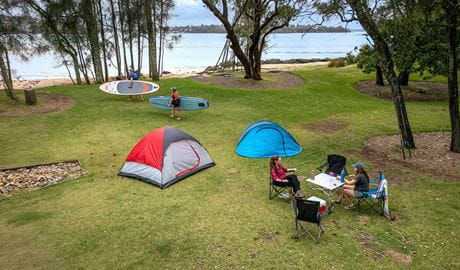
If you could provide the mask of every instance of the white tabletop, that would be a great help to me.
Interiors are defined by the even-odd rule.
[[[314,179],[315,180],[309,179],[306,181],[325,189],[332,191],[342,186],[344,183],[341,182],[334,177],[324,173],[319,173],[321,174],[316,175]]]

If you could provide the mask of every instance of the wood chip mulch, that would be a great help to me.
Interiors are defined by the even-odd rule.
[[[75,179],[88,174],[88,172],[82,168],[76,160],[71,162],[65,162],[50,164],[33,166],[11,169],[0,170],[0,195],[7,195],[15,190],[21,189],[32,190],[52,185],[65,180]]]

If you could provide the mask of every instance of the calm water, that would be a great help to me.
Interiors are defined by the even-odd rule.
[[[276,58],[281,59],[302,58],[306,59],[317,58],[332,58],[344,56],[356,47],[368,43],[363,32],[353,32],[351,33],[312,33],[303,35],[298,33],[286,34],[273,34],[269,40],[269,49],[263,55],[262,59],[267,59]],[[225,34],[183,34],[178,44],[175,45],[173,49],[165,51],[164,64],[164,70],[176,73],[183,73],[195,71],[201,71],[208,66],[215,65],[225,43]],[[31,58],[29,62],[21,62],[18,58],[12,57],[12,67],[15,71],[14,78],[30,79],[51,78],[60,78],[68,76],[67,70],[63,67],[56,67],[57,62],[52,54],[48,54]],[[148,63],[146,51],[144,52],[143,67],[143,72],[148,71]],[[115,75],[116,71],[114,67],[110,67],[110,71],[111,75]]]

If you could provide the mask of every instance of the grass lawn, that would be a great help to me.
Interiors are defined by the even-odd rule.
[[[398,134],[394,104],[358,93],[352,86],[359,80],[372,78],[353,67],[338,68],[312,67],[297,72],[305,81],[304,85],[292,89],[276,90],[237,90],[208,85],[187,79],[168,79],[160,82],[161,90],[155,94],[168,95],[170,87],[176,86],[183,95],[210,99],[210,109],[184,113],[181,121],[172,120],[165,111],[154,110],[147,102],[129,101],[124,97],[105,94],[93,86],[61,86],[42,89],[37,92],[61,93],[75,97],[75,106],[61,113],[18,117],[0,116],[0,168],[78,158],[92,175],[31,192],[13,192],[11,197],[0,197],[0,269],[111,269],[115,268],[132,269],[241,269],[343,269],[406,268],[423,269],[459,269],[460,226],[458,198],[460,183],[418,175],[416,171],[404,176],[405,183],[392,186],[390,177],[390,210],[401,218],[396,222],[390,222],[366,208],[347,210],[338,207],[325,221],[325,230],[319,246],[309,239],[293,240],[294,227],[293,214],[289,204],[279,199],[268,200],[268,161],[264,159],[245,159],[234,154],[237,140],[246,126],[255,120],[268,119],[283,125],[305,149],[299,156],[283,159],[288,166],[300,168],[300,175],[308,175],[310,170],[324,161],[328,153],[345,154],[352,163],[358,158],[347,153],[360,152],[365,138],[383,134]],[[166,125],[182,129],[201,141],[216,162],[217,166],[199,173],[164,190],[148,184],[116,175],[129,151],[142,136],[151,130]],[[446,131],[450,128],[447,102],[407,103],[413,132]],[[306,129],[305,124],[330,120],[346,121],[350,125],[335,133],[325,134]],[[304,194],[322,196],[301,183]],[[411,256],[412,262],[405,262],[395,254]],[[8,103],[3,92],[0,98],[0,105]],[[369,217],[369,222],[360,222],[361,215]],[[362,245],[364,238],[373,240]]]

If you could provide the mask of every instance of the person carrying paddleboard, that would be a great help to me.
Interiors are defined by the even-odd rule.
[[[133,86],[133,80],[138,80],[139,78],[139,73],[135,71],[131,68],[129,69],[128,78],[131,82],[129,88],[132,88]]]
[[[171,116],[169,117],[175,118],[178,120],[180,120],[180,114],[178,109],[176,108],[180,106],[180,95],[176,88],[177,87],[173,87],[171,88],[172,92],[171,98],[169,103],[168,106],[172,107],[172,109]]]

